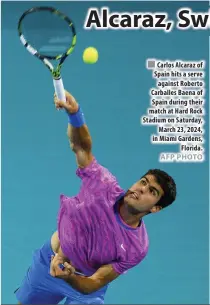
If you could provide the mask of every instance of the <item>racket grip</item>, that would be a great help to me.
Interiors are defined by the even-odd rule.
[[[67,102],[66,101],[66,99],[64,87],[63,83],[62,78],[58,79],[53,79],[54,89],[55,87],[55,92],[59,100]]]

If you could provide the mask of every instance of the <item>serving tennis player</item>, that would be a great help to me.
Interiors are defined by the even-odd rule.
[[[108,284],[140,263],[148,253],[148,237],[143,217],[151,213],[155,213],[172,204],[176,197],[176,186],[174,180],[164,171],[157,169],[153,169],[142,175],[141,179],[134,184],[127,190],[122,189],[118,183],[116,177],[111,174],[109,170],[98,163],[91,150],[92,143],[91,138],[82,110],[72,95],[66,91],[66,102],[59,101],[55,95],[54,100],[56,108],[65,109],[68,115],[68,135],[71,148],[75,154],[78,167],[76,174],[81,178],[81,190],[75,197],[60,196],[60,207],[58,215],[57,230],[47,242],[39,249],[34,252],[32,263],[20,287],[16,292],[16,297],[21,304],[57,304],[64,299],[65,304],[103,304]]]

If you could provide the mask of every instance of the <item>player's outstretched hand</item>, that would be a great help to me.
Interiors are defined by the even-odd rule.
[[[68,279],[69,276],[75,272],[75,268],[70,265],[69,263],[65,262],[64,261],[62,257],[58,255],[54,255],[56,256],[51,256],[50,272],[51,276],[63,279]],[[61,269],[60,265],[63,264],[64,267]]]
[[[68,112],[70,113],[74,113],[78,111],[78,104],[73,96],[67,91],[65,91],[66,98],[66,102],[64,101],[58,100],[58,99],[55,93],[54,96],[54,101],[56,109],[64,109]]]

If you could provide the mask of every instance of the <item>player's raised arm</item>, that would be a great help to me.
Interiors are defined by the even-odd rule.
[[[91,150],[92,146],[92,142],[90,134],[87,126],[85,122],[84,115],[80,107],[73,96],[68,92],[66,90],[66,102],[60,101],[54,95],[54,100],[56,108],[60,109],[64,108],[68,113],[69,121],[67,132],[70,141],[70,145],[71,149],[75,152],[77,160],[78,166],[82,168],[88,166],[91,162],[93,160],[93,156]]]

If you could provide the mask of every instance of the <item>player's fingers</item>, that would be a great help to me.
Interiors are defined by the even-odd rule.
[[[55,107],[58,111],[59,110],[63,108],[58,105],[55,105]]]
[[[59,105],[60,103],[60,101],[56,98],[55,97],[54,102],[55,106],[56,104]]]
[[[58,268],[58,265],[63,262],[61,258],[57,258],[57,255],[53,256],[52,254],[51,259],[51,265],[50,265],[53,270],[55,271],[56,268]]]
[[[57,103],[57,99],[56,101],[54,101],[55,107],[58,111],[59,110],[63,108]]]
[[[55,103],[55,106],[60,107],[62,107],[58,101],[55,101],[54,105]]]
[[[60,106],[62,107],[66,107],[65,106],[66,103],[60,100],[56,100],[56,102],[55,103]]]
[[[57,105],[61,108],[67,110],[69,112],[73,111],[72,110],[72,106],[66,103],[67,102],[60,101],[57,103],[55,104]]]
[[[73,268],[69,263],[65,262],[63,263],[65,264],[63,264],[65,268],[69,269]]]
[[[55,107],[58,109],[60,109],[65,108],[63,106],[63,102],[60,101],[56,101],[55,103]]]
[[[74,274],[75,270],[67,269],[65,268],[63,272],[64,272],[64,274],[68,276]]]
[[[54,102],[56,109],[64,109],[68,111],[66,112],[70,112],[70,113],[76,109],[76,106],[77,108],[76,102],[71,102],[73,101],[66,100],[66,102],[62,101],[57,99],[57,98],[58,97],[54,98]]]
[[[66,262],[63,263],[65,264],[63,264],[65,268],[65,270],[69,272],[70,273],[74,273],[75,272],[75,268],[73,266]]]
[[[63,108],[65,104],[63,101],[57,99],[59,98],[55,97],[54,99],[54,103],[56,107],[58,107]]]

